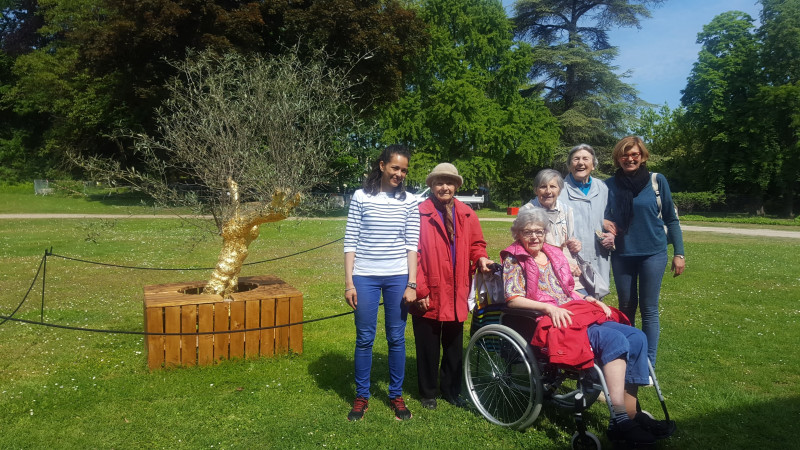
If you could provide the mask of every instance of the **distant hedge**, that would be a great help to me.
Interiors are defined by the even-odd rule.
[[[691,213],[695,211],[709,211],[724,206],[726,198],[724,192],[713,192],[706,191],[702,192],[672,192],[673,201],[678,208],[680,214],[687,213]]]

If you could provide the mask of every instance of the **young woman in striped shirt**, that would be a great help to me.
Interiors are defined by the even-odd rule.
[[[390,378],[389,389],[390,404],[398,421],[412,418],[401,396],[405,369],[405,331],[407,315],[407,304],[416,300],[417,247],[419,236],[419,215],[415,196],[405,192],[403,183],[408,171],[410,152],[405,146],[393,145],[383,151],[361,189],[355,192],[350,203],[344,243],[345,267],[345,299],[355,311],[356,341],[354,357],[355,365],[356,399],[348,417],[350,421],[363,419],[370,396],[370,377],[372,361],[372,348],[376,334],[378,307],[383,295]]]

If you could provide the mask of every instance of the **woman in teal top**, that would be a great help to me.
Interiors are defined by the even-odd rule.
[[[642,328],[648,340],[648,356],[655,366],[660,329],[658,307],[661,284],[667,261],[667,244],[672,242],[674,253],[671,269],[676,277],[683,273],[685,263],[682,233],[666,178],[658,173],[656,177],[660,200],[660,212],[656,193],[652,187],[651,174],[645,166],[650,154],[641,139],[635,136],[629,136],[616,143],[612,156],[617,170],[614,176],[605,181],[609,190],[608,203],[605,216],[612,224],[608,227],[616,236],[615,243],[616,249],[611,256],[612,269],[619,300],[620,309],[634,325],[637,307],[641,309]]]

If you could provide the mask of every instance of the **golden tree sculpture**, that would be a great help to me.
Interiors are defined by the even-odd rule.
[[[355,129],[358,121],[351,92],[352,83],[344,71],[330,68],[322,51],[311,61],[301,61],[294,51],[267,59],[257,55],[245,56],[234,53],[219,55],[210,52],[192,53],[183,61],[172,63],[179,75],[167,84],[168,98],[156,113],[159,135],[131,134],[141,164],[138,170],[108,159],[90,158],[77,159],[80,164],[106,179],[121,180],[152,196],[158,203],[192,207],[192,211],[212,215],[215,227],[223,242],[217,264],[204,291],[228,298],[236,289],[238,275],[247,256],[250,243],[258,237],[260,224],[286,219],[308,191],[325,179],[332,156],[348,149],[348,130]]]

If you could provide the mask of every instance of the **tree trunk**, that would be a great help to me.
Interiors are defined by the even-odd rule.
[[[238,186],[234,181],[228,180],[234,215],[224,221],[221,231],[223,244],[216,267],[202,293],[219,295],[227,299],[235,292],[238,284],[238,276],[249,251],[249,245],[259,236],[260,224],[284,220],[299,202],[300,196],[296,195],[290,198],[283,192],[275,192],[269,205],[260,205],[248,211],[243,211],[239,201]]]
[[[249,245],[258,237],[260,230],[260,225],[254,225],[248,229],[242,229],[247,225],[239,225],[232,223],[235,219],[231,219],[224,227],[222,235],[223,239],[223,244],[216,267],[204,289],[204,293],[211,293],[220,295],[227,299],[236,290],[238,283],[238,275],[249,252]]]

